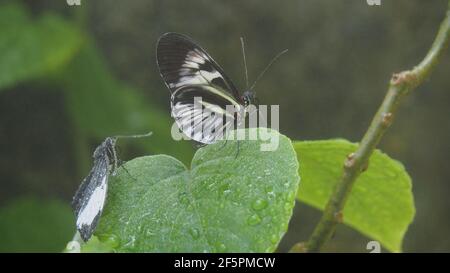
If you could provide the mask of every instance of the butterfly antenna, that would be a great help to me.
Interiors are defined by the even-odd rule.
[[[245,50],[245,46],[243,37],[240,38],[242,51],[243,56],[243,60],[244,64],[245,72],[246,88],[248,89],[249,84],[248,79],[248,72],[246,59]]]
[[[258,81],[265,73],[276,60],[282,55],[288,51],[288,49],[286,49],[276,55],[271,61],[265,68],[258,76],[255,81],[252,85],[249,90],[253,90],[253,89]]]
[[[149,132],[145,134],[129,135],[117,135],[112,138],[141,138],[150,136],[154,133],[151,132]]]

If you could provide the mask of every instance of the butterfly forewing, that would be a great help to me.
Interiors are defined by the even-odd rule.
[[[102,213],[106,198],[109,172],[110,172],[110,167],[108,155],[106,149],[102,149],[106,147],[104,142],[99,148],[101,152],[94,158],[94,165],[87,177],[83,181],[76,193],[73,199],[72,206],[75,212],[76,218],[76,226],[83,240],[86,241],[90,238],[96,227]]]
[[[157,47],[157,59],[158,65],[161,75],[169,88],[173,92],[178,88],[186,85],[201,84],[216,85],[220,87],[225,91],[231,93],[235,99],[239,99],[239,95],[238,91],[230,79],[226,75],[221,67],[210,57],[208,53],[189,37],[175,33],[166,33],[159,39]]]

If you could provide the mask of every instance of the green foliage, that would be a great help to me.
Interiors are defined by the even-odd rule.
[[[154,105],[149,104],[139,92],[117,81],[106,66],[100,54],[96,49],[91,40],[83,35],[72,23],[52,14],[47,14],[40,16],[36,19],[30,19],[24,8],[16,3],[2,6],[0,10],[0,30],[2,34],[0,38],[0,90],[23,81],[34,79],[44,80],[52,88],[56,87],[66,93],[66,101],[69,114],[75,126],[77,151],[80,159],[90,155],[86,150],[87,140],[92,137],[100,139],[113,134],[136,134],[150,131],[154,132],[151,138],[139,142],[142,148],[149,152],[158,153],[165,153],[175,156],[184,162],[189,162],[193,154],[192,146],[187,142],[179,142],[175,145],[170,133],[173,121],[168,113],[162,111]],[[81,162],[84,170],[87,166],[87,162]],[[168,96],[170,92],[163,90]]]
[[[81,245],[81,252],[86,253],[106,253],[113,252],[114,247],[118,246],[117,245],[114,240],[115,239],[114,237],[106,238],[103,242],[99,240],[96,236],[92,236],[88,243],[84,244]]]
[[[80,47],[83,39],[79,31],[69,23],[56,16],[49,14],[44,15],[36,20],[31,20],[25,10],[20,6],[15,4],[13,5],[1,5],[0,11],[0,90],[13,85],[21,81],[36,78],[44,75],[61,67],[69,61],[75,54]]]
[[[174,158],[164,155],[141,157],[128,162],[124,166],[128,172],[122,169],[110,181],[108,201],[96,234],[101,237],[118,242],[116,251],[127,252],[273,252],[286,231],[291,216],[299,180],[297,159],[290,140],[274,131],[270,131],[273,137],[280,137],[279,150],[272,152],[260,151],[261,141],[240,141],[237,158],[237,141],[230,141],[206,146],[198,150],[193,159],[190,170]]]
[[[401,163],[376,150],[370,160],[369,168],[359,177],[354,186],[343,211],[344,222],[362,233],[378,241],[388,250],[396,252],[401,251],[401,243],[409,225],[414,218],[415,210],[411,186],[411,180]],[[296,142],[294,146],[300,160],[300,171],[303,183],[298,192],[298,199],[312,206],[323,210],[337,181],[341,176],[344,159],[350,153],[356,151],[357,145],[344,140],[328,140],[324,141],[308,141]]]
[[[74,218],[73,213],[69,205],[60,201],[45,201],[32,198],[20,198],[4,207],[0,211],[0,252],[57,252],[61,251],[72,237],[74,232]]]

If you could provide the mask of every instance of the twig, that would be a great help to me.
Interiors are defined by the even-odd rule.
[[[323,246],[332,236],[338,223],[342,222],[343,216],[342,211],[350,193],[355,181],[361,173],[367,169],[369,159],[377,145],[392,122],[402,98],[424,82],[429,75],[440,60],[443,53],[449,44],[450,38],[450,0],[445,19],[441,24],[439,31],[432,46],[422,62],[411,70],[401,72],[392,76],[387,93],[382,103],[374,117],[359,146],[355,152],[348,155],[343,168],[343,173],[334,190],[326,206],[321,219],[315,228],[308,242],[304,244],[305,248],[301,251],[316,252],[320,251]],[[291,250],[291,252],[299,252],[298,244],[297,243]]]

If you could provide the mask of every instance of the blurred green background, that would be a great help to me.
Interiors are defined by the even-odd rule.
[[[169,93],[160,78],[155,59],[155,44],[161,34],[171,31],[187,34],[199,42],[221,65],[238,86],[244,87],[244,75],[239,37],[245,37],[250,80],[254,79],[272,57],[283,49],[290,49],[269,71],[256,87],[261,104],[280,104],[280,131],[295,140],[342,138],[355,142],[360,139],[383,97],[391,74],[417,64],[430,46],[447,6],[448,0],[423,1],[417,0],[381,1],[381,6],[370,7],[362,0],[343,1],[321,0],[286,1],[209,1],[81,0],[81,6],[70,6],[64,1],[44,0],[4,1],[0,2],[0,252],[47,251],[61,251],[74,232],[74,219],[69,205],[72,195],[90,168],[92,151],[106,136],[154,131],[153,137],[131,142],[119,142],[121,159],[127,160],[140,155],[166,153],[174,156],[186,163],[190,162],[195,147],[189,142],[173,142],[170,135]],[[404,252],[450,252],[450,192],[448,159],[450,132],[449,114],[450,86],[450,54],[446,54],[429,81],[406,99],[394,124],[379,147],[393,158],[402,161],[412,178],[417,214],[404,240]],[[320,212],[298,203],[289,229],[278,250],[285,253],[296,241],[307,239],[320,216]],[[365,252],[368,239],[341,224],[326,251]]]

